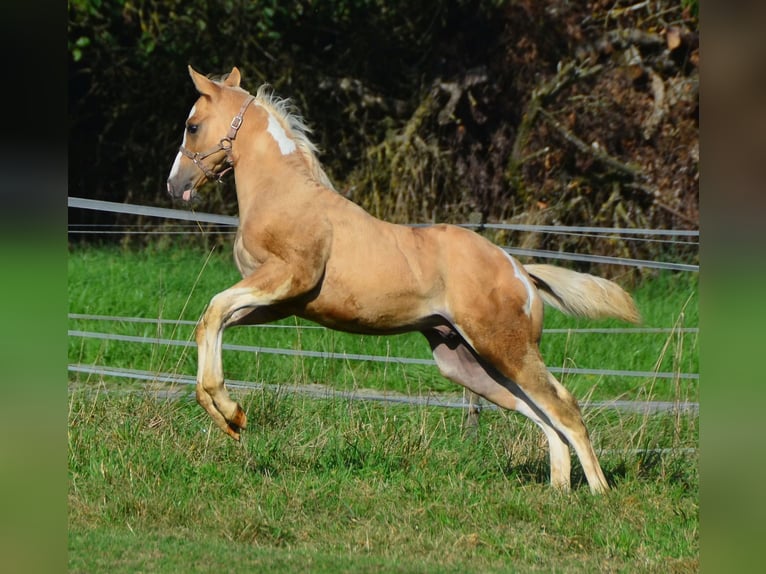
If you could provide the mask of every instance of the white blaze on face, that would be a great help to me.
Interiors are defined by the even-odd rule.
[[[520,270],[518,264],[512,256],[503,250],[503,252],[512,264],[515,276],[524,284],[527,292],[527,298],[524,309],[526,315],[531,317],[531,311],[532,303],[536,295],[535,293],[535,289],[530,282],[528,277]]]
[[[180,164],[182,155],[180,151],[179,151],[176,156],[171,168],[169,179],[174,177],[177,173],[180,168]],[[181,146],[184,147],[186,146],[186,136],[187,132],[184,128],[182,141]],[[195,113],[196,109],[196,106],[193,106],[191,110],[187,119],[192,117]]]
[[[282,126],[272,113],[268,111],[268,122],[267,131],[273,138],[278,145],[282,154],[287,155],[295,151],[296,149],[296,144],[287,134]]]

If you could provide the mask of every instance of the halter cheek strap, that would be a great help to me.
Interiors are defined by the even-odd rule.
[[[220,140],[216,146],[205,152],[192,152],[182,145],[179,147],[179,151],[185,156],[192,160],[196,166],[202,170],[208,179],[221,181],[221,178],[229,171],[233,169],[232,143],[243,121],[244,114],[248,106],[254,101],[255,97],[250,94],[244,101],[238,113],[231,121],[229,130],[226,136]],[[220,151],[224,151],[226,155],[226,163],[230,165],[217,174],[201,161]]]

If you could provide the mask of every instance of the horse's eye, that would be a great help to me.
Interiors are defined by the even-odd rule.
[[[191,134],[195,134],[198,130],[199,125],[197,124],[189,124],[187,127],[187,131]]]

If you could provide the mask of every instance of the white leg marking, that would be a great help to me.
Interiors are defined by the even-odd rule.
[[[279,286],[272,292],[266,292],[247,287],[230,288],[217,294],[210,300],[210,308],[219,308],[222,322],[227,321],[231,322],[231,318],[235,313],[244,309],[251,309],[257,307],[270,305],[282,298],[289,290],[292,281],[289,277],[284,283]],[[224,313],[229,315],[228,320],[223,317]]]
[[[531,316],[532,303],[535,297],[535,290],[528,278],[520,269],[514,258],[504,250],[502,250],[513,266],[515,275],[524,285],[527,291],[527,298],[524,309],[526,315]]]
[[[290,278],[271,293],[247,287],[242,287],[230,288],[217,294],[212,298],[204,315],[215,313],[218,317],[219,322],[223,324],[231,322],[231,316],[237,312],[245,309],[249,310],[256,307],[271,305],[287,292],[291,283]]]

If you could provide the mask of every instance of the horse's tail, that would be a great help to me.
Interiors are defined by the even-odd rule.
[[[632,297],[614,282],[588,274],[577,272],[560,267],[542,264],[523,265],[531,277],[545,303],[568,315],[593,319],[611,317],[638,324],[641,319]]]

